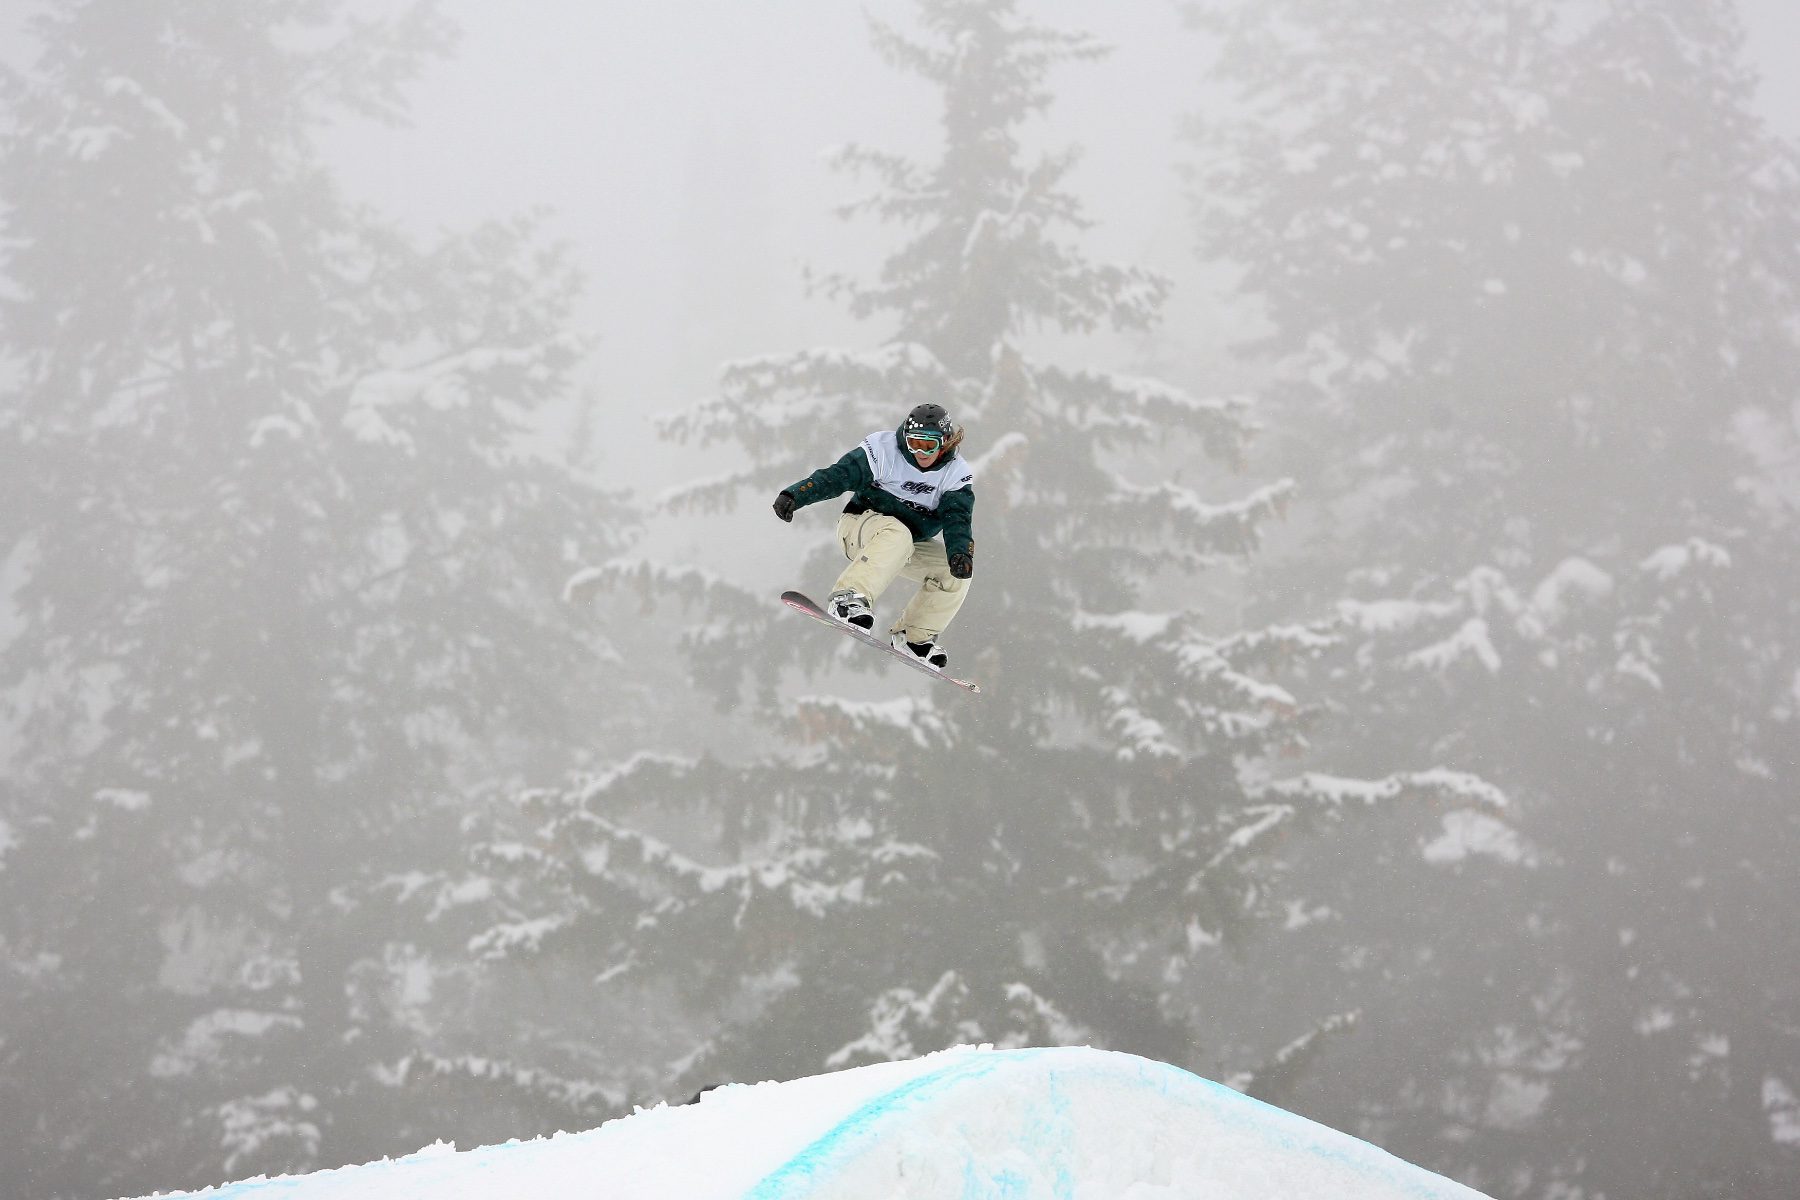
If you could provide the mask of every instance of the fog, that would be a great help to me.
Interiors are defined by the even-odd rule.
[[[1800,10],[1774,0],[936,0],[485,4],[261,0],[17,0],[0,23],[0,1173],[7,1196],[122,1196],[584,1127],[727,1080],[789,1078],[971,1043],[1104,1046],[1178,1063],[1500,1197],[1793,1197],[1800,1186],[1800,247]],[[934,634],[972,697],[782,609],[784,587],[820,599],[886,552],[924,579],[872,587],[876,636]],[[941,459],[913,460],[893,431],[920,404],[948,410]]]
[[[720,362],[781,347],[840,341],[860,333],[836,305],[807,302],[800,272],[876,262],[883,249],[878,233],[828,216],[855,192],[827,166],[826,151],[851,140],[915,155],[930,152],[938,108],[928,87],[885,68],[867,43],[862,7],[821,0],[777,0],[753,6],[681,1],[621,14],[615,5],[540,4],[530,20],[471,1],[446,8],[464,36],[453,57],[428,68],[414,88],[411,127],[384,131],[361,125],[336,132],[326,146],[348,189],[412,223],[456,225],[546,205],[593,282],[581,313],[602,338],[592,370],[603,392],[657,405],[683,402],[711,387]],[[1095,222],[1086,240],[1097,257],[1149,264],[1180,279],[1177,302],[1211,323],[1233,321],[1230,297],[1212,297],[1186,244],[1192,239],[1174,168],[1186,158],[1177,138],[1181,115],[1230,98],[1206,80],[1197,35],[1184,29],[1178,5],[1154,0],[1102,4],[1050,0],[1033,8],[1048,24],[1087,31],[1114,48],[1108,61],[1060,79],[1054,109],[1032,132],[1048,143],[1077,145],[1083,153],[1071,183]],[[1800,15],[1779,0],[1743,0],[1747,58],[1758,74],[1757,113],[1783,135],[1800,137]]]
[[[720,362],[777,347],[839,341],[859,334],[837,305],[806,302],[800,271],[876,262],[884,249],[878,233],[830,217],[855,191],[826,163],[827,150],[854,141],[909,154],[928,154],[937,135],[937,102],[928,86],[887,69],[868,44],[862,10],[851,4],[788,2],[753,7],[679,2],[625,15],[608,6],[552,5],[527,22],[472,2],[447,9],[465,32],[455,58],[430,68],[418,84],[411,129],[343,129],[329,144],[347,186],[384,209],[427,224],[461,225],[546,204],[594,283],[582,313],[603,334],[594,371],[617,394],[675,404],[711,387]],[[1178,116],[1201,94],[1192,42],[1172,4],[1136,3],[1103,6],[1063,2],[1042,7],[1045,22],[1090,31],[1116,48],[1107,63],[1064,80],[1053,118],[1034,123],[1031,135],[1047,144],[1077,143],[1084,154],[1073,183],[1096,220],[1091,240],[1096,255],[1133,261],[1178,250],[1186,236],[1174,167]]]

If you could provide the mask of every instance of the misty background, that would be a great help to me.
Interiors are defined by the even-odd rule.
[[[0,20],[0,1142],[0,1173],[21,1197],[119,1196],[582,1127],[722,1081],[785,1078],[974,1042],[1100,1045],[1174,1061],[1501,1197],[1790,1196],[1800,1190],[1800,939],[1793,922],[1800,796],[1800,15],[1773,0],[1207,0],[353,5],[312,0],[16,1]],[[979,553],[969,602],[944,642],[979,699],[911,677],[776,610],[776,589],[823,590],[838,569],[829,504],[774,522],[774,494],[927,399],[967,423]]]

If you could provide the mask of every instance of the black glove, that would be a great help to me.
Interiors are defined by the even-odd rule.
[[[972,550],[968,550],[949,555],[948,564],[951,575],[956,578],[967,579],[971,577],[973,572],[973,555]]]
[[[796,499],[789,491],[780,492],[773,505],[774,512],[783,522],[791,522],[796,508]]]

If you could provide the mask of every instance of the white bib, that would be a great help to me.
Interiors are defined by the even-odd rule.
[[[929,512],[936,512],[943,494],[972,486],[972,468],[953,451],[947,459],[941,460],[928,471],[920,471],[902,450],[895,429],[872,432],[861,443],[870,463],[876,487],[911,505]]]

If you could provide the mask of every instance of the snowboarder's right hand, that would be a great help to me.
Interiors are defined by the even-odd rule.
[[[772,506],[776,514],[783,522],[791,522],[796,508],[796,499],[789,491],[781,491]]]

